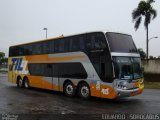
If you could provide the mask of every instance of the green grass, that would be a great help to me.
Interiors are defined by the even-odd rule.
[[[160,89],[160,82],[146,82],[144,83],[145,87],[145,88],[150,89]]]

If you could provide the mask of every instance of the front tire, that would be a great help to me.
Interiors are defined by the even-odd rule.
[[[90,89],[87,83],[81,83],[79,86],[78,93],[81,98],[85,99],[89,99],[90,97]]]
[[[66,96],[71,97],[75,96],[76,90],[75,92],[75,87],[72,82],[67,82],[66,84],[65,82],[64,88],[64,92]]]

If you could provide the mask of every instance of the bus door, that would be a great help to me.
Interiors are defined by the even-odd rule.
[[[98,84],[97,82],[96,87],[96,90],[93,92],[96,93],[96,96],[102,96],[100,97],[105,96],[106,96],[106,95],[108,92],[108,87],[107,83],[109,80],[109,78],[107,78],[108,74],[109,74],[108,71],[109,73],[108,69],[110,68],[110,64],[107,63],[107,56],[102,52],[97,52],[99,53],[95,53],[93,54],[92,52],[92,56],[91,58],[93,62],[92,62],[96,71],[98,75],[101,80],[100,81],[96,81],[100,83]],[[98,88],[97,86],[99,86],[99,90]],[[98,90],[100,91],[97,91]]]
[[[44,79],[43,83],[43,87],[46,89],[48,89],[52,90],[53,88],[53,79],[52,74],[53,68],[52,64],[43,64],[45,65],[44,69],[45,67],[44,72],[47,77],[42,78]]]
[[[112,64],[112,63],[110,59],[110,55],[101,55],[100,66],[100,71],[101,81],[102,79],[101,84],[101,97],[105,98],[112,97],[110,93],[112,90],[113,75]]]
[[[58,91],[59,91],[59,78],[57,77],[53,77],[52,80],[52,84],[53,90]]]
[[[95,82],[96,80],[95,85],[95,86],[91,88],[91,92],[92,96],[99,96],[100,98],[101,94],[100,91],[101,93],[101,82],[96,76],[96,74],[97,72],[98,76],[101,77],[99,76],[100,72],[100,64],[101,66],[100,61],[100,56],[99,55],[95,53],[91,53],[90,56],[90,58],[94,67],[96,72],[96,73],[95,73],[94,72],[92,78]]]
[[[52,73],[53,77],[52,78],[52,86],[53,90],[58,91],[59,91],[60,87],[59,86],[59,75],[58,68],[58,64],[53,64],[52,67],[53,65],[52,69],[53,67]]]
[[[48,76],[43,78],[44,79],[43,84],[43,88],[53,90],[59,90],[58,84],[59,82],[58,73],[57,69],[57,65],[55,64],[44,64],[46,65],[45,69],[44,73],[45,71],[45,75]]]

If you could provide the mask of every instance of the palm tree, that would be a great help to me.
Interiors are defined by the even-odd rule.
[[[146,54],[141,47],[140,49],[139,47],[138,51],[140,55],[141,59],[145,59],[146,58]]]
[[[134,26],[136,30],[138,29],[140,24],[142,20],[142,17],[144,17],[144,25],[146,29],[146,46],[147,60],[148,58],[148,31],[149,33],[148,28],[149,23],[150,25],[151,20],[152,18],[152,20],[156,18],[157,14],[156,10],[155,10],[151,4],[155,2],[154,0],[146,0],[148,1],[141,0],[143,1],[139,1],[141,2],[139,3],[137,8],[133,10],[132,14],[132,18],[135,23],[135,26]]]

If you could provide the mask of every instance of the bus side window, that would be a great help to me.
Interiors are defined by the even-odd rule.
[[[80,46],[80,50],[83,51],[85,50],[85,42],[84,44],[85,40],[85,35],[81,35],[79,36]]]
[[[41,42],[37,43],[34,43],[33,46],[32,51],[33,49],[32,53],[33,51],[33,54],[41,54],[42,52],[42,46]]]
[[[65,48],[64,45],[65,47],[65,43],[64,39],[60,39],[59,42],[59,46],[58,51],[60,52],[64,52]]]
[[[93,50],[94,46],[95,36],[95,34],[87,34],[87,37],[85,45],[86,43],[86,50],[89,51],[89,50]]]
[[[33,49],[32,44],[27,44],[29,45],[26,45],[25,49],[26,47],[26,49],[25,53],[26,51],[26,55],[32,55],[33,53],[32,47]]]
[[[60,72],[58,65],[59,64],[52,64],[52,68],[53,68],[52,72],[52,76],[55,77],[59,77],[59,70]]]
[[[13,47],[10,47],[9,50],[9,57],[12,57],[13,55]]]
[[[12,55],[13,56],[17,56],[18,54],[17,55],[18,50],[17,47],[12,47],[11,51]]]
[[[72,51],[79,51],[80,49],[80,37],[78,36],[76,36],[72,38]]]
[[[18,49],[18,56],[23,56],[24,54],[24,45],[19,46],[17,47]]]
[[[63,51],[68,52],[69,52],[69,49],[70,45],[69,47],[70,43],[68,38],[62,38],[64,39],[64,44],[65,44],[64,48],[65,50]]]
[[[28,65],[30,74],[34,76],[44,76],[44,71],[45,73],[44,69],[45,71],[44,67],[45,69],[45,64],[36,64],[38,63],[34,64],[32,64],[32,63]]]
[[[45,42],[42,42],[42,53],[45,54],[50,53],[50,48],[49,41]]]
[[[59,73],[59,77],[64,78],[70,78],[85,79],[87,76],[87,74],[82,64],[80,63],[58,63],[60,64],[56,64],[58,65]]]
[[[100,33],[97,33],[95,46],[98,46],[99,49],[106,49],[107,43],[106,45],[106,40],[104,34]]]
[[[70,37],[68,39],[69,51],[72,51],[72,39],[74,38]]]
[[[52,66],[53,68],[52,64],[44,64],[44,76],[50,77],[54,76],[52,74],[53,69]]]
[[[49,42],[49,46],[50,52],[48,53],[54,53],[54,40],[50,41]]]
[[[87,38],[86,43],[87,50],[95,50],[106,49],[107,44],[106,41],[105,37],[103,33],[90,33],[92,34],[87,34]]]
[[[54,43],[54,49],[55,53],[58,53],[59,51],[59,40],[55,40]]]

